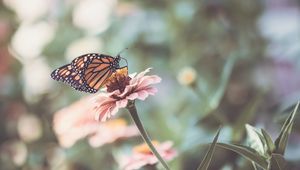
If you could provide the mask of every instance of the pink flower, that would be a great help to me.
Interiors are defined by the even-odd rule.
[[[130,126],[127,126],[126,121],[122,119],[117,119],[109,121],[104,123],[100,123],[94,119],[94,115],[92,111],[93,105],[91,101],[93,96],[82,98],[82,99],[65,108],[62,109],[55,113],[54,117],[53,126],[55,132],[58,138],[60,145],[64,147],[70,147],[74,144],[79,140],[87,137],[90,145],[94,147],[98,147],[102,145],[107,143],[111,143],[121,138],[125,138],[138,135],[138,129],[134,125]]]
[[[96,120],[105,121],[109,118],[117,113],[120,108],[125,108],[127,105],[129,100],[132,101],[136,99],[145,100],[149,95],[153,95],[157,92],[156,88],[150,86],[150,85],[158,83],[161,81],[161,78],[155,75],[148,76],[144,75],[152,69],[149,68],[142,72],[136,75],[128,76],[126,67],[125,69],[120,69],[116,71],[107,82],[107,87],[105,91],[109,93],[101,93],[95,97],[95,105],[94,110],[97,114],[95,116]]]
[[[154,156],[147,144],[143,144],[137,146],[133,148],[133,154],[130,156],[124,156],[121,160],[121,169],[126,170],[131,170],[138,169],[146,165],[153,165],[159,162],[155,155]],[[173,143],[171,141],[167,141],[161,144],[156,141],[152,141],[153,144],[161,156],[166,160],[172,160],[177,154],[176,150],[172,149],[172,147]]]

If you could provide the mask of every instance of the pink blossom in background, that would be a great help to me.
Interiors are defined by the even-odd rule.
[[[107,143],[111,143],[119,139],[127,138],[135,136],[137,136],[139,133],[138,129],[133,125],[127,126],[127,124],[125,120],[123,119],[114,119],[100,124],[102,124],[102,126],[96,130],[94,135],[92,135],[89,137],[89,141],[90,145],[94,147],[98,147],[103,145]]]
[[[131,170],[138,169],[146,165],[153,165],[157,163],[158,163],[158,159],[156,157],[151,151],[147,144],[143,144],[137,146],[133,148],[133,154],[128,156],[128,155],[121,158],[120,166],[122,170]],[[172,148],[173,144],[171,141],[167,141],[162,143],[158,143],[157,141],[152,141],[153,144],[163,159],[168,160],[172,160],[177,154],[176,150]]]
[[[150,95],[154,95],[158,90],[150,85],[158,83],[162,80],[159,76],[153,75],[144,75],[152,69],[149,68],[144,71],[138,74],[134,74],[130,76],[124,73],[127,69],[122,70],[122,69],[118,70],[112,78],[108,81],[106,91],[109,93],[101,93],[96,96],[95,97],[94,110],[96,113],[96,120],[105,121],[117,113],[120,108],[125,108],[127,105],[129,100],[133,100],[137,99],[144,100]]]
[[[99,122],[94,119],[94,112],[92,112],[93,104],[92,100],[93,96],[82,98],[82,99],[74,103],[67,107],[60,110],[54,114],[53,127],[60,144],[63,147],[70,147],[76,143],[79,140],[87,137],[90,144],[94,147],[98,147],[102,145],[107,143],[111,143],[121,138],[126,138],[138,135],[138,131],[135,126],[128,126],[125,120],[121,119],[117,119],[102,123]]]

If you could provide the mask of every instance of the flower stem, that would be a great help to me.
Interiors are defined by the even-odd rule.
[[[130,114],[138,129],[142,137],[149,147],[154,155],[155,155],[160,162],[166,170],[170,170],[169,166],[167,164],[157,151],[152,143],[150,138],[144,128],[142,123],[141,122],[136,109],[134,101],[132,101],[128,104],[127,108],[130,113]]]

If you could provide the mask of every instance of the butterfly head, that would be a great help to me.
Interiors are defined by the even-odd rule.
[[[121,59],[125,61],[126,62],[126,66],[123,66],[126,67],[128,66],[127,60],[119,55],[126,50],[128,50],[128,48],[124,48],[126,49],[121,50],[118,54],[115,59],[115,63],[116,63],[120,64],[119,63]],[[119,65],[118,65],[118,68],[120,68]],[[122,66],[121,69],[122,68],[123,68]]]
[[[120,64],[121,59],[125,61],[126,62],[126,66],[123,66],[126,67],[128,66],[128,63],[126,59],[120,56],[120,54],[119,54],[115,57],[113,65],[115,69],[116,67],[117,69],[120,68],[124,68],[122,67],[120,67],[119,62]]]
[[[120,55],[116,56],[112,64],[114,66],[112,67],[116,69],[120,68],[119,63],[121,59]]]

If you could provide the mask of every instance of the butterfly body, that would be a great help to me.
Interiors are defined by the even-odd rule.
[[[70,86],[79,91],[91,93],[95,93],[104,85],[106,80],[118,69],[120,69],[119,63],[121,58],[119,55],[116,57],[112,57],[108,55],[94,53],[90,53],[78,57],[73,60],[70,64],[67,64],[55,70],[51,73],[51,77],[55,80],[63,82],[70,85]]]

